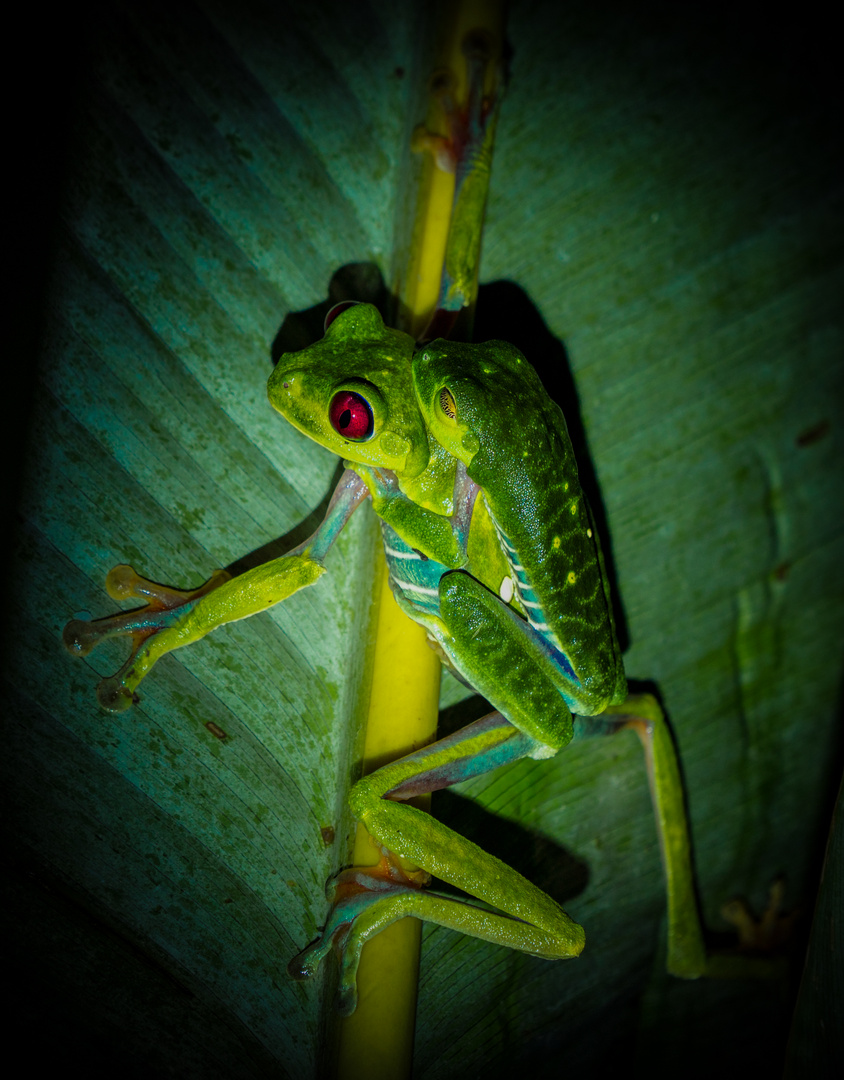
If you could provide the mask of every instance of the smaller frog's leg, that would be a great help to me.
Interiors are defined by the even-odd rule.
[[[683,789],[676,752],[662,709],[652,694],[630,695],[624,703],[610,707],[599,716],[575,716],[574,721],[574,739],[614,734],[630,728],[637,734],[643,746],[666,882],[668,917],[667,971],[679,977],[696,979],[706,972],[707,958],[692,871],[691,846]]]
[[[103,680],[97,689],[98,702],[107,711],[122,711],[138,701],[137,686],[160,657],[173,650],[196,641],[220,625],[245,618],[269,608],[317,580],[324,573],[323,559],[353,512],[369,494],[367,487],[352,470],[345,471],[332,496],[324,521],[310,538],[287,554],[233,578],[222,570],[197,590],[183,591],[149,582],[127,566],[117,566],[107,576],[106,589],[115,600],[136,599],[144,601],[146,607],[98,620],[72,620],[62,632],[65,646],[76,655],[85,655],[106,638],[127,635],[133,640],[130,658],[116,674]]]
[[[652,694],[629,695],[623,704],[611,706],[600,716],[574,716],[574,740],[633,730],[641,741],[644,751],[666,881],[668,920],[667,971],[681,978],[768,978],[782,975],[784,958],[763,956],[787,938],[794,916],[781,914],[782,882],[774,884],[766,913],[757,921],[743,901],[733,901],[722,910],[725,918],[736,926],[739,940],[736,948],[725,951],[707,951],[694,882],[690,836],[683,789],[675,747],[661,707]]]
[[[323,935],[290,963],[288,970],[295,978],[307,978],[333,947],[341,962],[339,1009],[345,1013],[353,1012],[356,999],[355,978],[361,950],[367,940],[395,921],[409,915],[551,960],[577,956],[583,948],[584,934],[557,903],[521,875],[424,812],[403,802],[417,795],[438,790],[526,756],[546,754],[548,749],[511,725],[500,713],[493,713],[457,733],[376,771],[356,784],[349,797],[354,814],[386,849],[379,866],[347,869],[329,884],[328,895],[333,904]],[[424,888],[431,873],[498,910]],[[424,869],[409,875],[389,852],[397,852]]]
[[[420,126],[414,133],[413,150],[431,152],[439,170],[455,174],[455,189],[441,281],[440,293],[432,320],[423,335],[423,340],[448,336],[462,308],[472,303],[475,295],[481,235],[490,177],[493,146],[500,96],[491,102],[484,94],[484,85],[492,51],[490,38],[480,31],[466,34],[462,47],[467,64],[468,96],[464,107],[456,107],[451,97],[453,78],[449,73],[438,73],[432,86],[433,93],[439,96],[449,129],[448,135],[433,134]]]

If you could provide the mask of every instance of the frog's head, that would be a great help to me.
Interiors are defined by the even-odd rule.
[[[482,447],[488,451],[524,435],[519,426],[525,406],[541,387],[532,367],[515,347],[499,340],[472,345],[435,339],[414,356],[412,375],[415,393],[428,430],[435,439],[468,468]]]
[[[283,354],[268,382],[269,402],[300,431],[345,459],[412,477],[419,475],[428,465],[429,451],[425,425],[414,396],[411,378],[411,360],[415,343],[409,335],[386,327],[375,306],[359,303],[341,312],[328,326],[324,338],[302,351]]]

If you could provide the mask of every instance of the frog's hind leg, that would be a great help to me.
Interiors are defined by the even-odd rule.
[[[328,887],[333,906],[322,937],[292,961],[287,970],[296,978],[308,977],[331,948],[337,951],[341,964],[339,1007],[345,1014],[354,1010],[356,997],[355,980],[361,950],[366,940],[403,916],[412,916],[552,960],[579,955],[584,943],[583,931],[557,903],[521,875],[429,815],[403,801],[423,793],[438,790],[536,752],[537,742],[511,725],[500,713],[493,713],[461,731],[385,767],[357,782],[350,795],[351,810],[385,849],[378,867],[352,868],[339,875]],[[432,873],[495,909],[424,888]],[[390,853],[395,852],[422,868],[422,872],[406,873]]]
[[[707,959],[693,876],[690,839],[683,788],[678,761],[671,734],[659,703],[651,694],[629,696],[623,704],[608,707],[605,712],[596,716],[575,716],[574,721],[574,740],[633,730],[641,741],[644,751],[666,881],[668,916],[668,945],[667,968],[670,973],[682,978],[697,978],[706,973]]]
[[[668,916],[667,971],[681,978],[781,978],[786,969],[786,956],[776,954],[775,950],[788,936],[794,916],[781,912],[782,887],[780,882],[772,888],[769,907],[758,921],[743,901],[735,901],[721,911],[725,918],[737,924],[739,940],[736,948],[713,952],[706,949],[693,875],[690,835],[678,760],[670,730],[658,701],[651,694],[629,695],[624,703],[608,707],[600,716],[574,716],[574,740],[633,730],[639,738],[644,750],[666,882]]]

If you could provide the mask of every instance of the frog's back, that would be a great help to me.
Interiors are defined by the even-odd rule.
[[[562,411],[547,395],[534,369],[514,347],[502,342],[490,342],[471,351],[460,350],[463,362],[455,365],[454,379],[472,379],[471,393],[459,397],[472,400],[470,410],[463,404],[460,417],[467,422],[480,443],[467,472],[480,486],[512,570],[515,585],[531,625],[563,655],[584,692],[579,711],[598,711],[626,697],[626,683],[615,629],[608,584],[597,532],[579,481],[576,462]]]

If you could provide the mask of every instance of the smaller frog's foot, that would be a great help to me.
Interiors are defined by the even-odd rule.
[[[63,641],[69,652],[84,657],[102,642],[112,637],[129,636],[132,642],[131,656],[116,674],[103,680],[98,686],[97,695],[100,705],[109,712],[122,711],[138,701],[136,687],[151,664],[139,666],[136,661],[144,648],[156,634],[178,622],[197,600],[225,582],[231,576],[225,571],[218,571],[204,585],[194,590],[180,590],[158,584],[141,577],[128,565],[118,565],[110,571],[106,580],[107,593],[115,600],[141,600],[145,606],[130,611],[96,620],[74,619],[63,629]]]
[[[423,124],[417,125],[413,132],[411,140],[411,150],[415,153],[430,153],[438,169],[443,172],[453,174],[457,171],[456,141],[453,136],[454,126],[458,111],[453,100],[455,81],[453,73],[446,68],[435,70],[429,80],[429,89],[431,96],[438,100],[449,129],[449,134],[445,135],[430,132]]]
[[[342,872],[328,882],[326,892],[332,907],[325,927],[320,937],[290,961],[287,971],[294,979],[303,980],[312,976],[329,951],[334,950],[340,970],[336,1007],[341,1015],[351,1015],[357,1006],[357,975],[362,947],[368,939],[410,912],[416,898],[429,882],[430,876],[424,871],[409,872],[404,870],[390,853],[383,849],[381,860],[377,866],[354,867]]]
[[[794,925],[799,915],[799,908],[784,914],[782,909],[785,887],[784,879],[778,878],[770,887],[768,903],[761,916],[757,917],[745,900],[736,897],[722,906],[721,914],[735,929],[737,936],[736,944],[730,949],[713,951],[707,958],[706,976],[717,978],[779,978],[787,972],[788,960],[785,950],[791,938]]]
[[[742,898],[736,898],[723,905],[720,913],[736,930],[738,938],[736,950],[741,953],[773,953],[790,939],[794,924],[799,914],[797,909],[787,914],[783,913],[782,907],[786,883],[783,878],[777,878],[770,887],[767,906],[758,920],[749,905]]]
[[[492,55],[493,43],[489,33],[480,29],[466,33],[461,47],[467,66],[468,94],[463,106],[457,105],[454,98],[457,81],[455,74],[448,68],[438,68],[430,75],[429,92],[439,103],[447,129],[446,135],[429,132],[423,123],[417,126],[412,135],[411,147],[414,153],[430,152],[438,169],[444,172],[454,174],[472,165],[482,145],[486,129],[494,110],[496,99],[483,93],[487,69]]]

